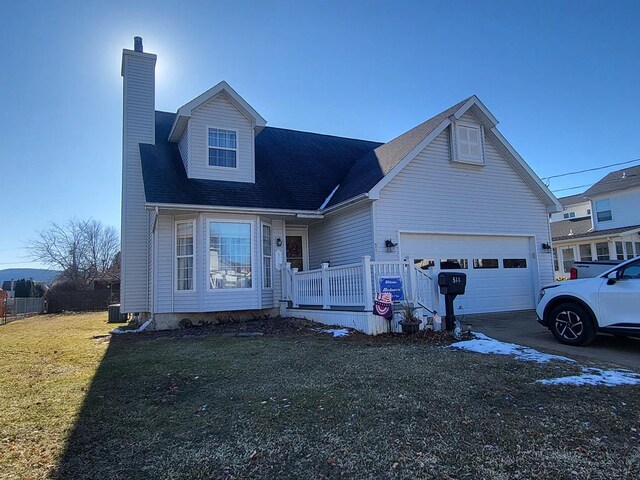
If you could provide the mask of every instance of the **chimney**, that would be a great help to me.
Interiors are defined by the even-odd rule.
[[[123,313],[150,312],[149,283],[147,263],[148,237],[147,227],[148,221],[148,213],[145,209],[145,199],[139,144],[155,144],[155,75],[156,55],[143,52],[142,37],[134,37],[134,50],[124,49],[122,54],[123,102],[122,196],[121,231],[121,309]]]

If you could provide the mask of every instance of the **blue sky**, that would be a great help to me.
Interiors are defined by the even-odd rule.
[[[639,2],[550,1],[280,2],[209,1],[205,2],[128,0],[103,2],[12,2],[4,6],[0,26],[0,88],[2,100],[0,155],[0,196],[4,210],[0,224],[0,268],[38,266],[25,258],[24,243],[52,221],[92,217],[119,228],[120,204],[122,87],[120,73],[121,49],[131,47],[134,34],[144,37],[145,50],[158,54],[156,109],[173,111],[224,78],[273,126],[387,141],[471,94],[477,94],[500,121],[498,128],[541,177],[640,158],[638,102],[640,96],[638,34]],[[552,190],[592,183],[612,169],[552,180]],[[579,190],[557,192],[560,197]]]

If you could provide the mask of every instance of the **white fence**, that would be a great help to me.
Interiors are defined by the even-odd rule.
[[[301,272],[287,264],[284,277],[285,298],[291,301],[294,307],[307,306],[328,309],[336,307],[361,308],[366,311],[372,311],[374,294],[380,293],[385,279],[400,281],[404,300],[434,311],[438,308],[438,292],[435,280],[438,273],[432,270],[427,273],[415,267],[413,260],[392,262],[374,262],[366,255],[361,262],[331,267],[325,263],[318,269]]]

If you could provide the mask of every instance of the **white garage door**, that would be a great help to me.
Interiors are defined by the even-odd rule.
[[[457,297],[454,303],[457,313],[478,313],[530,309],[535,307],[534,277],[530,241],[527,237],[469,235],[401,234],[400,243],[400,251],[402,258],[411,257],[422,260],[421,264],[423,268],[431,264],[442,270],[462,271],[467,274],[467,285],[465,295]]]

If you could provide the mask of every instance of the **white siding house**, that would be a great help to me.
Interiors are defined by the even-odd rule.
[[[386,276],[400,279],[404,298],[430,312],[440,303],[433,281],[433,272],[448,269],[464,271],[469,279],[468,293],[458,305],[466,313],[532,308],[539,285],[553,278],[548,215],[563,208],[496,128],[497,121],[477,97],[471,96],[387,143],[382,143],[268,127],[264,118],[224,81],[171,113],[153,111],[154,56],[143,52],[141,48],[123,53],[124,100],[123,179],[123,310],[152,317],[155,328],[173,328],[185,317],[195,323],[214,318],[276,313],[311,318],[327,323],[347,325],[374,334],[385,330],[386,322],[372,314],[373,294],[381,290]]]
[[[551,225],[553,245],[555,278],[570,278],[572,264],[576,261],[620,261],[640,255],[640,193],[640,165],[611,172],[582,194],[559,200],[568,206],[566,212],[580,211],[588,214],[579,216],[575,215],[563,220],[552,220]]]

